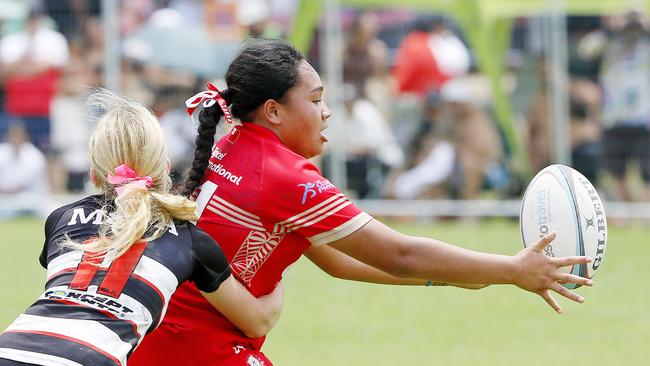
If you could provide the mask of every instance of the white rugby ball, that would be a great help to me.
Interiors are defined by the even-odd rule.
[[[548,232],[556,231],[556,238],[545,249],[545,254],[550,257],[587,256],[593,258],[591,263],[562,268],[563,272],[589,278],[593,277],[602,264],[606,249],[608,232],[606,218],[602,202],[595,188],[581,173],[567,166],[556,164],[547,167],[540,171],[529,184],[522,200],[520,215],[520,229],[523,243],[525,247],[532,245]],[[566,284],[563,286],[572,289],[580,286],[574,284]]]

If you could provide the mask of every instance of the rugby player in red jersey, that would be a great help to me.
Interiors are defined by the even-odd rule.
[[[247,43],[230,65],[226,74],[227,89],[220,92],[213,89],[188,100],[189,111],[202,104],[195,157],[186,185],[186,193],[195,197],[200,216],[198,225],[218,241],[231,264],[232,273],[256,296],[267,294],[280,283],[284,271],[303,254],[334,277],[378,283],[403,284],[457,283],[462,284],[511,284],[540,295],[557,311],[562,311],[549,292],[553,291],[581,303],[583,298],[561,286],[560,281],[590,286],[592,280],[559,272],[560,267],[591,261],[585,257],[554,259],[541,254],[543,249],[553,238],[552,234],[512,257],[472,251],[431,239],[404,235],[393,230],[360,210],[326,179],[308,159],[321,154],[327,138],[322,134],[331,113],[323,101],[323,86],[318,74],[290,44],[275,40],[258,40]],[[265,338],[248,338],[207,303],[192,284],[183,284],[174,295],[162,325],[143,342],[130,361],[134,365],[272,365],[260,350]],[[243,122],[214,145],[214,136],[217,125],[223,117],[231,123],[231,114]]]

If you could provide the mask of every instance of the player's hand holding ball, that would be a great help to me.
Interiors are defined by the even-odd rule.
[[[591,279],[601,264],[604,257],[607,239],[607,223],[602,203],[593,185],[580,173],[569,167],[557,164],[543,169],[533,178],[524,195],[520,215],[520,226],[522,238],[525,249],[515,256],[523,274],[520,280],[515,279],[515,283],[520,287],[540,295],[558,312],[563,311],[549,292],[554,291],[577,302],[585,301],[582,297],[569,290],[583,285],[592,286]]]

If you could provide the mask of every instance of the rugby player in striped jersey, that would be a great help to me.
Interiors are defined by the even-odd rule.
[[[161,128],[153,114],[143,106],[106,91],[97,90],[88,99],[94,107],[104,111],[90,139],[91,178],[101,192],[55,210],[48,218],[45,225],[45,243],[39,261],[47,270],[45,292],[0,335],[0,365],[80,365],[105,366],[126,365],[128,358],[145,336],[156,328],[163,318],[170,298],[179,285],[187,281],[194,283],[209,304],[226,317],[242,332],[252,337],[262,337],[276,323],[282,306],[283,289],[279,288],[268,295],[256,298],[233,278],[227,261],[219,246],[208,235],[189,222],[197,219],[194,202],[178,195],[170,194],[169,162]]]

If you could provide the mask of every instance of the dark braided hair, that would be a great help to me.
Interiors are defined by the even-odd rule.
[[[229,66],[225,76],[227,87],[221,94],[231,108],[232,115],[242,121],[252,120],[252,113],[267,100],[272,99],[283,102],[286,97],[287,91],[298,83],[298,67],[304,58],[302,54],[287,42],[280,40],[257,39],[248,41]],[[183,195],[191,195],[198,185],[203,176],[208,164],[214,142],[214,133],[223,113],[219,106],[216,104],[202,110],[199,115],[199,124],[194,157],[183,191]]]
[[[214,142],[214,137],[218,123],[223,115],[223,112],[217,103],[200,111],[199,118],[198,134],[195,140],[195,151],[193,160],[185,184],[182,194],[186,196],[190,196],[198,185],[208,164]],[[231,93],[225,90],[220,92],[227,104],[231,104]]]

